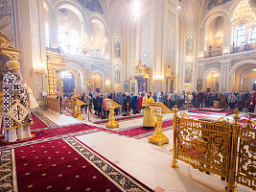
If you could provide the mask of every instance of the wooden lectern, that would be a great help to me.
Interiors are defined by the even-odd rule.
[[[172,113],[172,110],[167,107],[167,106],[162,103],[148,103],[149,105],[151,114],[155,115],[157,120],[156,123],[156,129],[154,134],[149,138],[149,142],[152,143],[157,144],[155,145],[161,146],[169,143],[169,140],[167,136],[163,134],[162,123],[163,115],[167,114]]]
[[[79,119],[81,120],[85,120],[83,116],[82,118],[81,111],[81,106],[83,105],[87,105],[87,103],[83,101],[76,97],[71,98],[73,99],[74,103],[74,115],[73,115],[74,117]],[[75,109],[76,107],[77,109],[77,110]]]
[[[115,120],[114,113],[114,109],[118,107],[122,107],[123,106],[119,104],[111,99],[104,99],[104,100],[106,103],[106,108],[110,110],[110,119],[108,123],[106,125],[107,128],[118,128],[119,126],[119,125]]]

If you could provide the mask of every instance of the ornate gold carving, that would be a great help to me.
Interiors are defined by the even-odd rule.
[[[152,103],[148,103],[149,106],[151,110],[151,114],[157,115],[156,116],[156,120],[157,118],[156,125],[157,125],[156,128],[155,133],[149,138],[149,142],[161,146],[169,143],[169,140],[167,136],[163,133],[162,124],[163,115],[165,114],[172,113],[172,112],[167,106],[162,103],[159,103],[156,102]]]
[[[119,126],[118,122],[115,121],[114,110],[114,109],[118,107],[122,107],[122,106],[111,99],[104,99],[104,101],[106,101],[107,108],[108,106],[110,110],[110,119],[108,123],[106,125],[107,128],[112,128],[110,129],[116,128],[120,127]]]
[[[218,123],[214,123],[196,120],[190,119],[186,115],[186,117],[177,118],[179,122],[177,142],[177,154],[179,159],[203,171],[214,173],[228,179],[228,170],[229,168],[228,163],[229,151],[228,151],[231,140],[230,139],[230,134],[231,124]]]
[[[180,115],[181,118],[186,118],[184,117],[191,119],[187,113],[183,112],[181,112]]]
[[[256,122],[255,122],[251,120],[246,120],[245,125],[241,128],[240,135],[240,141],[238,157],[238,162],[237,179],[237,183],[239,183],[251,188],[256,191]]]
[[[138,64],[135,69],[135,74],[138,75],[144,75],[145,72],[142,65],[141,66],[141,61],[138,61]]]

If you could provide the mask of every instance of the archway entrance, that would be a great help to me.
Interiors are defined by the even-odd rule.
[[[64,95],[66,95],[70,93],[73,93],[73,91],[75,87],[75,78],[72,72],[68,70],[64,69],[63,69],[56,71],[57,77],[57,94]]]
[[[93,77],[94,87],[94,92],[99,92],[97,93],[103,92],[103,80],[102,76],[98,73],[94,73]]]
[[[255,64],[245,64],[236,69],[235,73],[234,71],[233,86],[233,90],[236,91],[240,91],[251,92],[252,90],[256,90],[255,84],[256,76],[256,71]]]
[[[215,91],[219,91],[219,73],[215,71],[212,71],[206,74],[206,90],[209,92]]]

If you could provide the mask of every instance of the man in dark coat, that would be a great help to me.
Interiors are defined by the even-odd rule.
[[[126,106],[124,110],[124,112],[123,116],[127,116],[128,114],[129,111],[130,113],[130,106],[131,98],[129,94],[127,93],[126,93],[124,101],[124,106]]]

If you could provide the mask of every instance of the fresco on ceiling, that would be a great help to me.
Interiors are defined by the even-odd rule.
[[[217,6],[219,6],[228,2],[229,1],[233,1],[231,0],[211,0],[209,4],[208,5],[208,9],[211,9]]]
[[[79,2],[80,3],[86,8],[93,12],[97,12],[101,14],[103,14],[103,10],[101,5],[99,1],[100,0],[78,0]]]

